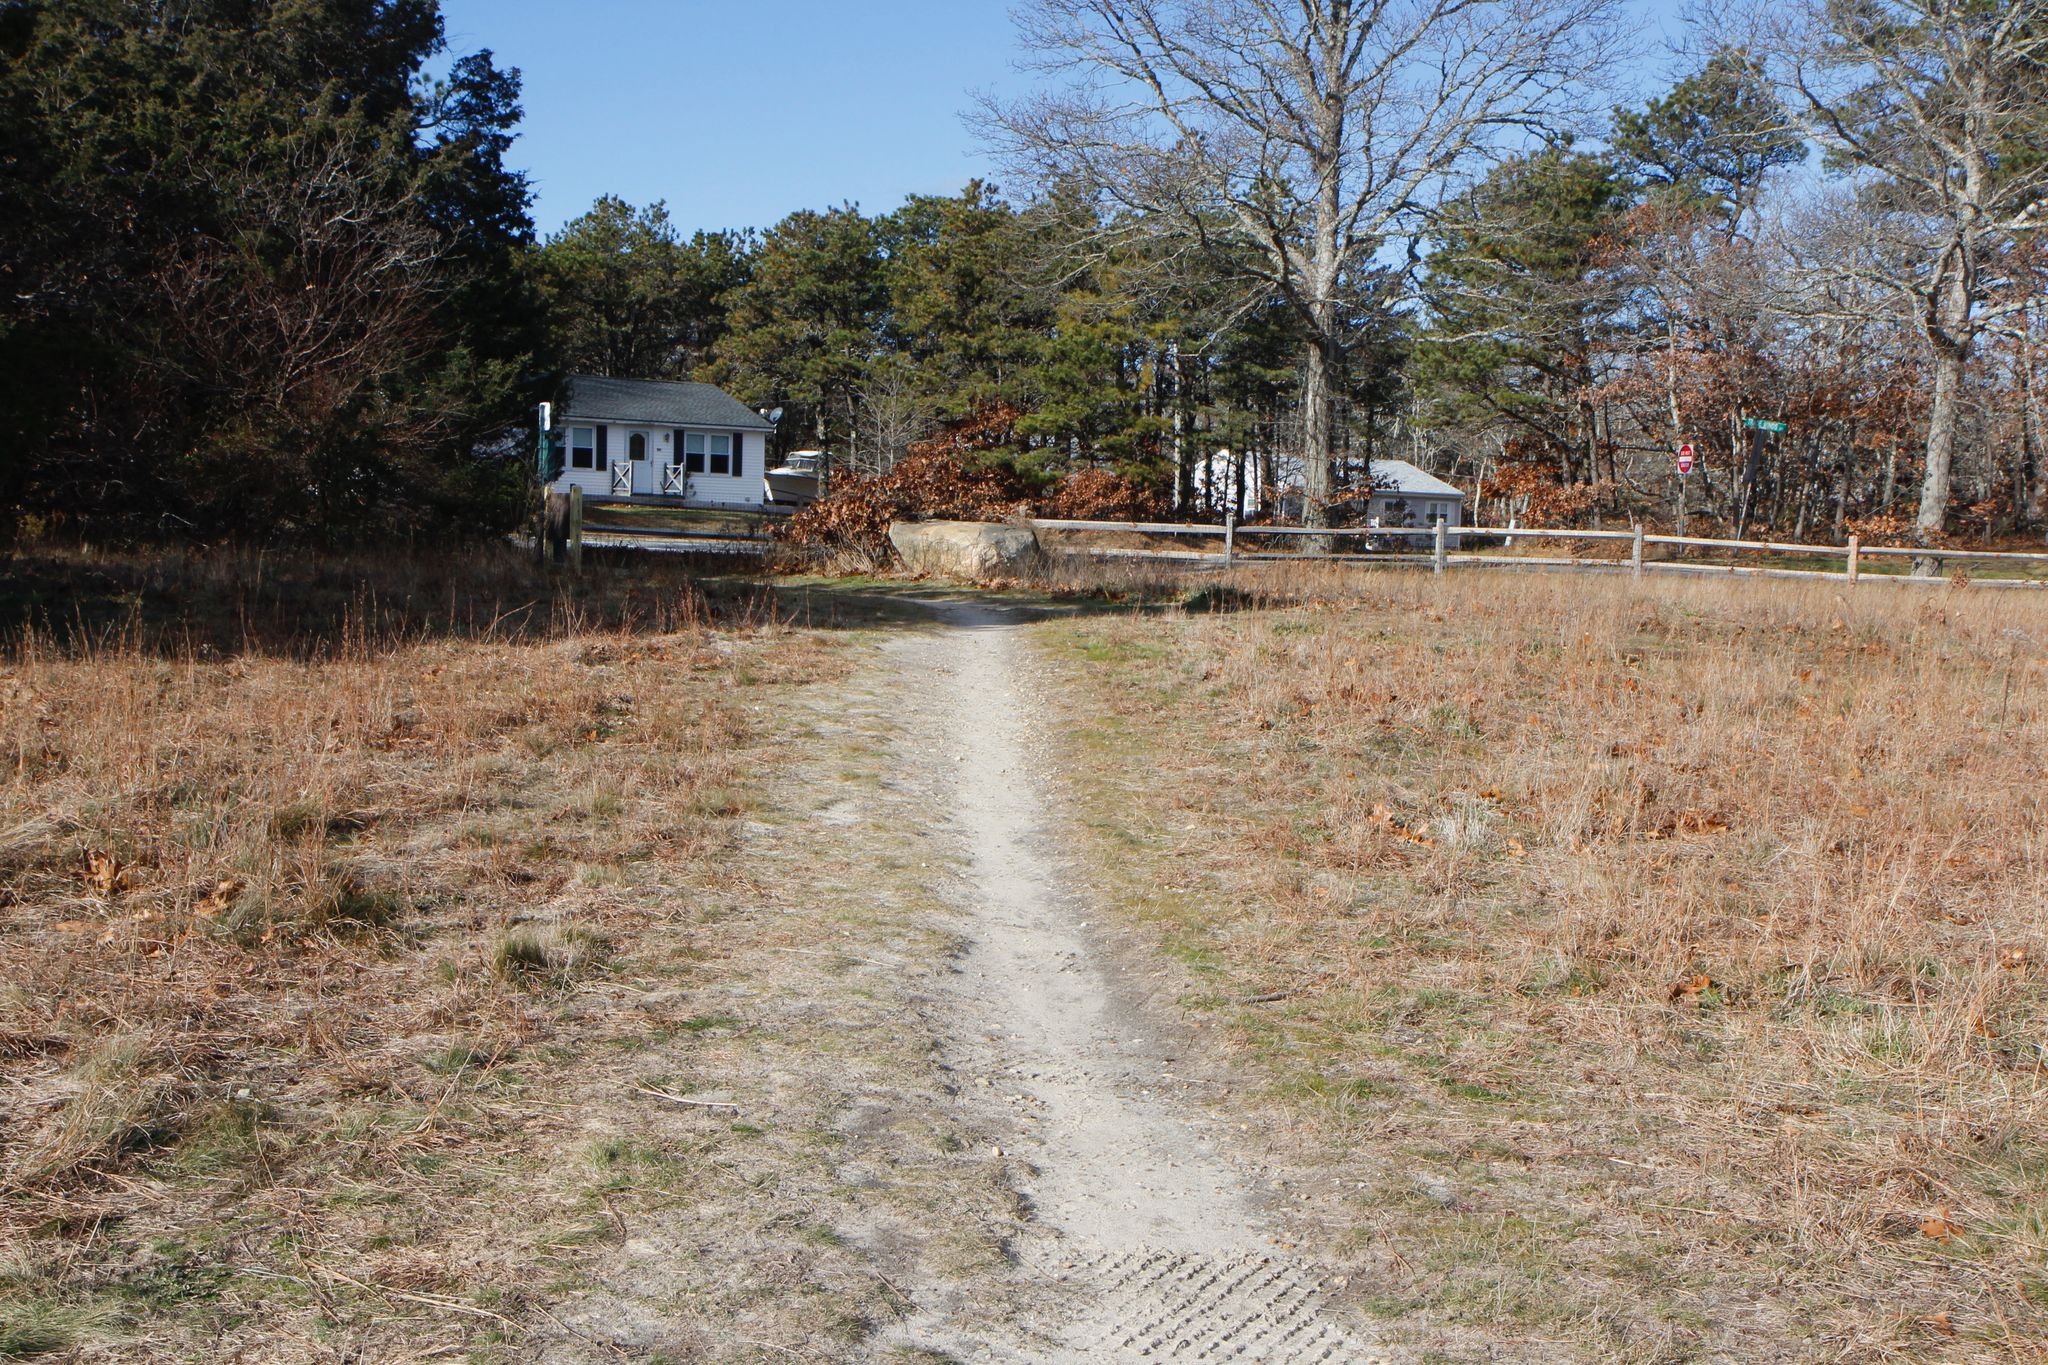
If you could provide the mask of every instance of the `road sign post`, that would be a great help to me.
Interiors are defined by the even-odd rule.
[[[1688,477],[1696,462],[1696,451],[1693,443],[1685,442],[1679,445],[1676,454],[1676,466],[1679,477],[1677,493],[1676,530],[1679,536],[1686,535],[1686,510]]]
[[[1740,423],[1747,432],[1748,457],[1744,466],[1736,522],[1736,537],[1740,539],[1747,528],[1757,484],[1765,463],[1765,434],[1784,434],[1790,429],[1786,422],[1743,416]]]

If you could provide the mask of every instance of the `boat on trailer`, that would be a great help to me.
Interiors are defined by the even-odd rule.
[[[814,502],[819,492],[820,476],[826,457],[825,452],[816,450],[793,451],[781,465],[768,469],[764,476],[771,502],[804,505]]]

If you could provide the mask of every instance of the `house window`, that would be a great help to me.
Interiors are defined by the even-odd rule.
[[[629,458],[634,461],[645,461],[647,451],[646,436],[642,433],[635,432],[629,437]]]
[[[732,436],[728,433],[689,432],[684,436],[686,472],[696,474],[730,475],[732,471]]]
[[[595,428],[586,426],[572,426],[568,430],[569,466],[575,469],[590,469],[595,466]]]

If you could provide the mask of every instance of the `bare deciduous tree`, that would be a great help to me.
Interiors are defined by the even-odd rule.
[[[2001,297],[2014,241],[2038,229],[2048,198],[2048,160],[2037,151],[2048,122],[2048,0],[1802,0],[1788,7],[1776,4],[1751,23],[1750,41],[1799,126],[1836,164],[1856,173],[1861,213],[1841,215],[1827,267],[1891,292],[1910,308],[1929,347],[1932,377],[1923,481],[1914,531],[1918,544],[1934,545],[1945,529],[1968,366],[1987,328],[2026,304],[2023,298]],[[1933,571],[1934,556],[1915,561],[1920,572]]]
[[[1105,198],[1132,228],[1248,247],[1259,286],[1294,309],[1307,337],[1302,409],[1305,521],[1326,525],[1336,438],[1332,400],[1343,347],[1342,301],[1390,244],[1421,231],[1431,208],[1504,149],[1573,117],[1572,94],[1606,65],[1613,47],[1612,0],[1029,0],[1018,17],[1036,66],[1065,84],[1014,103],[987,105],[985,127],[1017,167],[1048,185],[1080,186]]]
[[[919,392],[905,365],[887,360],[877,363],[856,399],[853,422],[855,448],[862,457],[855,464],[855,473],[884,474],[894,467],[912,443],[930,434],[936,422],[928,399]]]

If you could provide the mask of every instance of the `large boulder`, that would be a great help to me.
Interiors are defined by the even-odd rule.
[[[913,571],[973,581],[1019,577],[1037,564],[1041,553],[1034,530],[1028,527],[991,523],[948,521],[898,522],[889,525],[889,539],[906,567]]]

